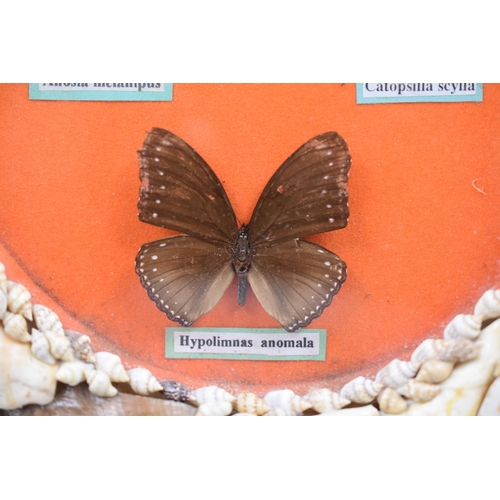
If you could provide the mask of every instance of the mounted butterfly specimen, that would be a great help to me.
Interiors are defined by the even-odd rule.
[[[286,160],[270,179],[258,201],[249,224],[238,227],[237,219],[221,182],[202,157],[184,141],[169,131],[154,128],[147,136],[139,156],[141,187],[138,207],[140,221],[185,233],[147,243],[141,247],[136,258],[136,271],[149,296],[170,319],[187,327],[215,306],[236,275],[238,280],[238,304],[244,305],[249,284],[266,312],[278,321],[290,333],[307,325],[322,314],[346,279],[346,265],[339,257],[322,246],[300,239],[306,236],[344,228],[348,222],[347,182],[351,159],[345,142],[336,132],[328,132],[310,139]]]

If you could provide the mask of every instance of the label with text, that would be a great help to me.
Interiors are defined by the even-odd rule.
[[[326,330],[307,329],[292,333],[287,332],[281,329],[252,329],[230,328],[176,328],[168,327],[166,331],[166,347],[165,354],[166,358],[200,358],[223,359],[258,360],[310,360],[325,361]]]
[[[29,98],[35,100],[65,100],[88,101],[172,101],[172,83],[31,83],[29,86]]]
[[[478,83],[357,83],[357,104],[384,103],[411,102],[478,102],[482,101],[482,84]]]

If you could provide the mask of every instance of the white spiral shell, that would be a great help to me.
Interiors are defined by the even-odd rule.
[[[82,361],[86,363],[95,363],[95,359],[93,351],[90,344],[90,339],[88,336],[72,330],[64,330],[65,335],[69,340],[75,356]]]
[[[94,394],[100,397],[112,397],[116,396],[118,392],[116,388],[111,384],[111,380],[107,374],[100,370],[90,370],[87,374],[86,380],[89,385],[89,390]]]
[[[208,403],[227,402],[233,404],[236,398],[232,395],[223,389],[216,386],[207,386],[195,390],[190,392],[190,399],[196,401],[200,405],[204,403]]]
[[[471,340],[461,338],[457,339],[428,339],[422,342],[412,354],[411,360],[416,363],[426,361],[432,359],[437,359],[441,361],[460,362],[471,360],[477,357],[479,350],[479,345]]]
[[[98,352],[94,354],[95,359],[95,363],[96,369],[101,371],[107,374],[112,382],[129,382],[129,377],[122,363],[120,358],[116,355],[108,352]]]
[[[245,392],[237,395],[236,399],[233,404],[235,410],[240,413],[249,413],[254,414],[259,416],[265,413],[270,410],[269,406],[263,399],[259,398],[254,394],[249,392]]]
[[[483,316],[483,319],[488,319],[500,317],[500,289],[493,289],[485,292],[476,304],[474,310],[474,314]]]
[[[374,400],[380,392],[384,386],[380,383],[370,379],[361,376],[352,380],[342,387],[340,391],[340,396],[347,399],[352,402],[357,403],[368,403]]]
[[[43,332],[48,340],[49,341],[50,349],[51,354],[57,359],[64,360],[62,361],[70,362],[74,361],[74,357],[72,349],[70,343],[69,339],[63,334],[56,333],[57,331],[52,331],[48,330],[50,331]]]
[[[418,382],[424,382],[434,384],[440,383],[447,379],[451,374],[453,370],[454,364],[453,362],[442,361],[433,359],[424,362],[421,367],[415,379]]]
[[[33,306],[31,302],[31,295],[25,287],[19,283],[7,280],[6,282],[6,286],[8,305],[9,311],[20,314],[30,321],[33,321]]]
[[[218,401],[220,402],[204,403],[200,404],[196,413],[196,416],[227,416],[231,414],[233,408],[231,403],[227,401]]]
[[[305,395],[303,399],[311,404],[313,409],[319,413],[332,410],[337,410],[349,404],[351,401],[343,397],[338,393],[326,388],[314,390]]]
[[[129,383],[134,392],[141,395],[146,396],[153,393],[158,392],[163,390],[163,388],[156,378],[152,374],[148,369],[138,367],[140,368],[134,368],[127,371],[127,374],[129,378]]]
[[[398,389],[397,392],[408,398],[420,403],[430,401],[440,393],[441,389],[439,385],[430,384],[423,382],[419,382],[411,379],[408,383]]]
[[[443,335],[445,339],[459,339],[457,338],[475,339],[479,336],[483,317],[480,315],[473,315],[459,314],[445,327]]]
[[[33,305],[33,313],[34,317],[38,330],[45,334],[49,331],[61,336],[64,336],[64,332],[62,324],[57,314],[47,307],[39,304]]]
[[[41,361],[52,365],[56,363],[56,358],[51,354],[50,350],[50,346],[49,342],[47,338],[43,333],[36,329],[32,327],[31,340],[31,350],[34,356]]]
[[[61,382],[71,386],[75,386],[86,380],[89,373],[94,369],[94,365],[89,363],[85,363],[78,359],[74,360],[76,361],[70,362],[64,362],[60,365],[58,370],[56,374],[56,379]]]
[[[291,412],[295,415],[300,415],[305,411],[312,407],[311,403],[302,398],[289,389],[285,389],[283,390],[276,390],[268,392],[263,399],[271,408],[282,408],[283,410]]]
[[[420,363],[416,363],[412,361],[402,361],[398,359],[395,359],[376,373],[375,380],[387,387],[395,389],[405,384],[415,376],[420,366]]]
[[[13,338],[21,342],[30,342],[31,338],[28,331],[26,319],[20,314],[14,313],[8,311],[4,314],[3,321],[4,331]]]
[[[377,397],[377,401],[379,405],[381,411],[388,414],[399,414],[404,412],[407,408],[408,404],[402,396],[397,392],[393,389],[389,387],[385,387],[379,394]]]

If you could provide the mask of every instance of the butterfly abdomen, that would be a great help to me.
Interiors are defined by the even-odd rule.
[[[248,230],[247,226],[243,225],[239,232],[237,241],[234,247],[232,265],[234,271],[238,278],[238,303],[241,307],[245,304],[249,283],[247,277],[251,267],[252,254],[248,237]]]

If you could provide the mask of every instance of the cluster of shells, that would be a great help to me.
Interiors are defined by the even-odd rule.
[[[262,397],[249,392],[233,395],[218,386],[209,386],[190,391],[176,381],[159,381],[145,368],[126,369],[117,355],[107,352],[93,352],[89,336],[70,330],[65,330],[57,314],[45,306],[32,303],[30,294],[24,286],[7,279],[4,266],[0,261],[0,351],[9,353],[8,359],[4,359],[0,371],[0,409],[15,409],[31,403],[46,405],[54,398],[57,381],[71,386],[86,383],[90,392],[100,397],[111,398],[119,393],[113,383],[128,383],[134,393],[144,396],[160,393],[163,398],[195,405],[197,416],[294,416],[312,414],[345,416],[354,415],[500,415],[500,318],[500,296],[500,290],[488,290],[478,301],[472,314],[459,314],[447,325],[442,339],[427,339],[418,346],[407,361],[395,359],[378,371],[373,378],[356,377],[338,390],[319,388],[301,396],[288,389],[270,391]]]

